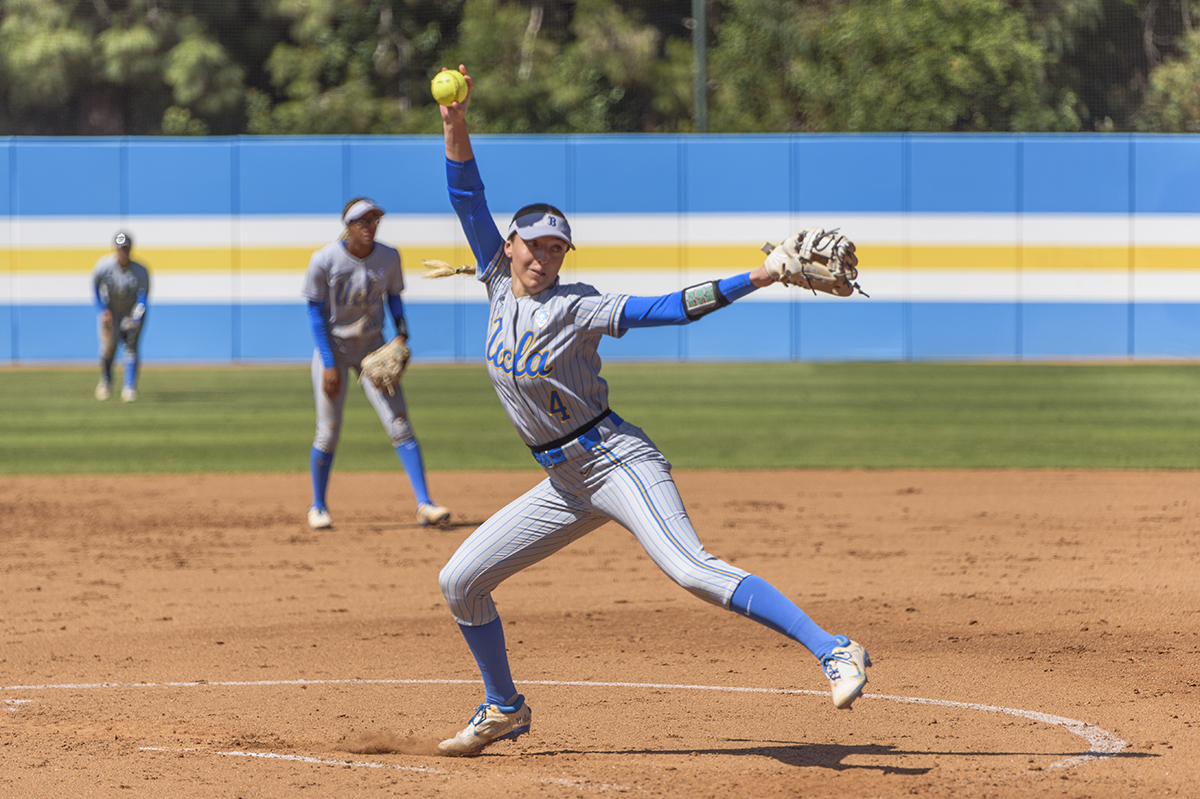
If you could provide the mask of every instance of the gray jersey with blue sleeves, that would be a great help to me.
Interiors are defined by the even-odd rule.
[[[624,332],[617,327],[627,294],[603,294],[585,283],[556,284],[535,295],[518,298],[513,296],[509,261],[501,249],[477,278],[486,284],[489,298],[489,319],[486,343],[487,370],[508,417],[527,446],[536,447],[558,439],[587,424],[608,409],[608,385],[599,375],[601,364],[598,347],[602,335],[620,337]]]
[[[302,293],[308,300],[325,303],[332,342],[335,352],[356,361],[382,343],[387,295],[399,295],[404,287],[400,253],[394,248],[376,241],[370,254],[365,259],[358,259],[349,253],[341,241],[336,241],[313,253],[306,272]]]
[[[123,268],[118,264],[116,253],[108,253],[96,262],[93,272],[93,280],[101,301],[113,314],[118,319],[128,315],[137,303],[139,295],[149,295],[149,276],[146,267],[132,260],[127,268]]]

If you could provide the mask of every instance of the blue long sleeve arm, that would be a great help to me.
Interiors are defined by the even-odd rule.
[[[462,224],[475,257],[478,271],[483,272],[503,245],[504,240],[496,226],[486,203],[483,184],[475,158],[463,163],[446,158],[448,187],[451,203]]]
[[[145,317],[148,310],[147,297],[147,292],[143,290],[138,292],[135,306],[131,315],[139,325]]]
[[[687,317],[683,307],[682,292],[677,291],[656,297],[629,297],[623,308],[619,328],[623,330],[634,328],[689,324],[692,320]],[[750,272],[719,280],[718,285],[721,292],[731,303],[749,294],[757,288],[750,281]]]
[[[408,332],[401,295],[396,294],[389,294],[387,297],[387,303],[396,326],[397,334],[406,338],[408,337]]]
[[[310,300],[308,304],[308,313],[316,345],[325,368],[333,368],[336,364],[332,350],[326,308],[324,302]]]
[[[101,295],[100,287],[99,283],[93,282],[93,291],[96,308],[98,312],[103,312],[107,307]]]

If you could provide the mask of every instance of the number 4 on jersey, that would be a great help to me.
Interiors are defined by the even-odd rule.
[[[549,404],[548,409],[550,414],[558,416],[560,420],[564,422],[568,421],[572,418],[567,408],[562,401],[557,390],[551,390],[549,398]]]

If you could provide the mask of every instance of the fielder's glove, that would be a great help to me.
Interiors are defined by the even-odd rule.
[[[802,230],[776,247],[768,243],[761,249],[769,255],[763,263],[770,276],[779,282],[846,298],[857,291],[867,297],[856,282],[858,261],[853,243],[835,229],[827,232],[815,227]]]
[[[369,381],[378,389],[388,391],[389,395],[394,395],[409,362],[411,352],[404,336],[398,336],[363,358],[361,366],[361,377]]]
[[[145,312],[145,305],[139,302],[134,308],[129,315],[122,319],[120,326],[121,331],[128,331],[140,326]]]

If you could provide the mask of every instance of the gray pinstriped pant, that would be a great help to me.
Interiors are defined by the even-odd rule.
[[[361,376],[361,357],[351,364],[338,357],[337,362],[341,379],[341,391],[333,400],[325,395],[323,387],[324,366],[319,351],[314,351],[311,369],[317,420],[313,446],[324,453],[335,453],[339,441],[346,397],[349,389],[349,374],[351,367]],[[394,396],[378,389],[368,380],[359,381],[368,400],[376,412],[394,448],[415,438],[407,417],[406,402],[401,388],[397,386]]]
[[[490,592],[510,576],[547,557],[612,519],[631,531],[655,563],[679,585],[704,600],[726,608],[735,589],[748,572],[729,565],[705,551],[692,526],[672,478],[669,463],[641,429],[625,422],[618,427],[607,419],[597,427],[606,435],[590,452],[576,442],[562,447],[568,460],[547,469],[548,478],[492,516],[463,542],[440,573],[440,586],[456,622],[469,626],[481,626],[498,617]]]
[[[97,325],[99,345],[99,357],[106,361],[114,358],[119,344],[124,344],[126,362],[133,361],[138,361],[138,352],[140,337],[144,328],[145,322],[144,317],[142,323],[127,330],[122,330],[121,325],[127,314],[118,315],[114,313],[112,320],[112,335],[108,342],[108,347],[105,346],[106,341],[103,330],[104,326],[99,315],[97,317]]]

